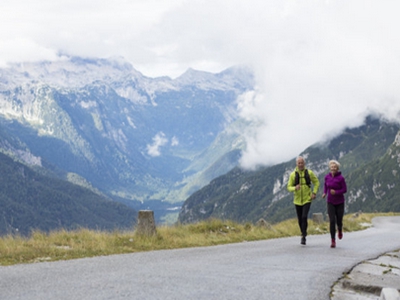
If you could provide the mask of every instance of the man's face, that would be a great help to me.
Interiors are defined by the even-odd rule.
[[[297,168],[302,171],[303,169],[304,171],[305,165],[304,159],[297,159],[296,164],[297,164]]]

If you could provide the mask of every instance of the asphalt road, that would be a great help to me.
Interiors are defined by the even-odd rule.
[[[209,247],[147,252],[75,260],[0,267],[0,300],[15,299],[33,300],[56,299],[215,299],[328,299],[332,284],[346,271],[361,261],[377,257],[383,253],[400,248],[400,217],[375,218],[372,228],[357,232],[345,233],[343,240],[339,240],[335,249],[330,248],[330,238],[327,234],[307,237],[307,246],[301,246],[299,237],[260,241]]]

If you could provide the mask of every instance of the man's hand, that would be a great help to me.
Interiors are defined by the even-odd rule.
[[[296,185],[295,188],[296,190],[300,190],[301,187],[300,184]]]
[[[314,193],[311,194],[311,198],[313,201],[316,197],[316,194]]]

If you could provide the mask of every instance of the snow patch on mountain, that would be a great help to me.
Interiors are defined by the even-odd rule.
[[[133,82],[137,89],[145,91],[149,95],[159,92],[163,92],[171,90],[178,90],[186,86],[196,86],[203,89],[208,89],[225,90],[240,85],[244,82],[250,86],[253,84],[253,77],[250,69],[243,67],[234,67],[217,74],[189,69],[179,77],[174,80],[168,77],[149,78],[142,75],[139,71],[135,70],[131,64],[120,57],[115,57],[107,59],[87,59],[76,57],[64,57],[57,61],[52,61],[17,63],[10,64],[8,68],[0,69],[1,80],[0,81],[0,91],[5,87],[9,88],[10,84],[17,86],[28,82],[35,83],[42,82],[54,87],[58,87],[69,88],[73,87],[80,88],[97,81],[107,83],[111,85],[117,82],[120,84],[125,83],[119,86],[113,86],[120,96],[130,99],[143,101],[143,95],[137,94],[135,89],[126,89],[126,87],[131,87]]]

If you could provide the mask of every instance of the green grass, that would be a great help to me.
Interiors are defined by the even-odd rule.
[[[73,231],[64,230],[47,233],[35,231],[28,237],[7,235],[0,238],[0,265],[6,266],[15,264],[74,259],[88,257],[137,252],[192,247],[200,247],[239,242],[261,240],[300,235],[296,219],[292,219],[270,226],[261,227],[249,223],[241,224],[230,221],[223,221],[216,218],[194,224],[157,227],[157,235],[151,236],[136,235],[134,231],[124,231],[106,232],[84,229]],[[361,214],[357,217],[350,215],[344,216],[344,231],[347,232],[365,229],[365,224],[370,224],[373,217],[378,216],[400,215],[391,213],[378,213],[376,214]],[[329,223],[316,224],[310,219],[308,234],[323,234],[329,232]]]

